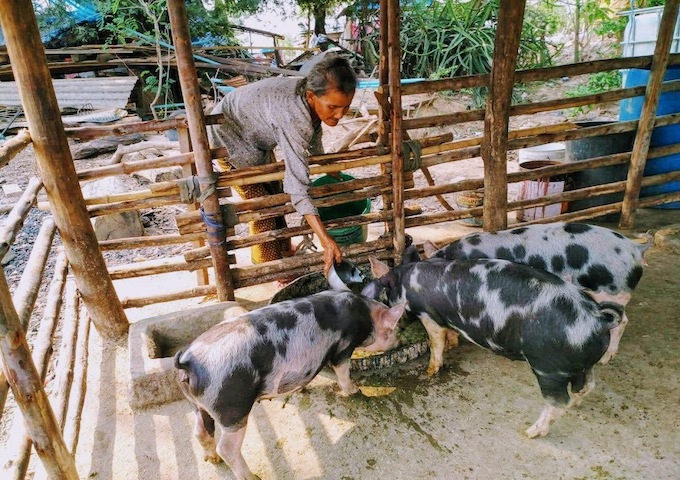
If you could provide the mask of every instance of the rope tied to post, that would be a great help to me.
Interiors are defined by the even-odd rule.
[[[205,177],[191,176],[178,180],[178,184],[181,202],[185,203],[200,203],[204,202],[206,198],[215,193],[219,176],[219,172],[214,172],[209,176]],[[204,191],[201,190],[201,183],[207,185]]]
[[[199,209],[199,211],[201,218],[207,227],[206,232],[208,236],[208,240],[207,242],[209,246],[220,246],[226,244],[226,228],[223,224],[220,211],[213,213],[206,213],[202,205]]]

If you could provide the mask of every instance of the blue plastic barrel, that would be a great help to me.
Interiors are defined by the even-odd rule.
[[[680,170],[680,154],[675,154],[667,156],[648,160],[643,174],[647,176]],[[680,124],[655,128],[652,133],[650,147],[659,147],[672,144],[680,143]],[[620,108],[619,119],[623,121],[639,119],[643,105],[644,96],[620,100]],[[660,96],[656,115],[664,115],[680,112],[680,91],[663,93]],[[647,85],[650,71],[641,69],[630,69],[625,76],[624,88]],[[680,191],[680,181],[673,181],[668,183],[641,188],[640,197],[659,195],[665,193]],[[669,67],[664,78],[665,81],[680,79],[680,68],[676,67]],[[672,202],[657,206],[656,208],[680,208],[680,202]]]

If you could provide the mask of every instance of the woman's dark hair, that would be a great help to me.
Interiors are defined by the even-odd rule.
[[[353,94],[356,89],[357,79],[356,75],[346,59],[337,55],[326,55],[325,58],[318,62],[310,71],[306,78],[300,81],[298,88],[298,92],[310,91],[317,96],[322,96],[326,94],[329,89],[335,89],[345,94]]]

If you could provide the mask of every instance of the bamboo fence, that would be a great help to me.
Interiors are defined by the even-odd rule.
[[[197,197],[183,195],[186,185],[197,182],[205,192],[204,180],[212,173],[212,161],[225,155],[224,150],[207,148],[206,127],[221,123],[221,116],[202,114],[190,49],[180,47],[188,37],[182,2],[169,2],[182,88],[189,105],[186,117],[97,127],[60,128],[63,138],[82,140],[177,129],[180,139],[180,154],[139,161],[128,161],[77,171],[46,163],[48,201],[36,203],[43,181],[32,179],[0,228],[0,257],[4,256],[14,242],[30,209],[35,205],[54,214],[44,221],[16,291],[11,295],[0,267],[0,337],[5,369],[20,372],[19,376],[0,375],[0,412],[4,412],[10,383],[26,423],[18,421],[2,464],[3,477],[21,479],[26,476],[33,441],[45,468],[36,468],[36,478],[77,478],[72,457],[77,445],[87,364],[87,346],[90,324],[114,337],[128,327],[119,313],[114,326],[102,324],[102,311],[143,307],[156,303],[209,295],[233,299],[234,290],[273,281],[281,277],[318,272],[324,262],[320,251],[255,265],[237,263],[235,251],[274,240],[312,234],[306,223],[250,235],[236,235],[248,222],[295,213],[287,193],[245,200],[231,198],[231,187],[283,180],[285,172],[282,162],[219,173],[215,191],[202,206],[222,222],[224,236],[218,244],[206,242],[210,233],[199,215]],[[378,121],[379,142],[374,146],[310,157],[310,173],[316,175],[342,171],[355,175],[355,180],[310,188],[310,195],[318,208],[383,197],[383,209],[326,221],[327,228],[382,226],[386,234],[342,248],[346,257],[363,264],[371,256],[399,262],[411,228],[476,217],[482,217],[485,229],[496,230],[506,226],[509,212],[615,193],[623,194],[623,200],[518,224],[585,220],[612,213],[622,213],[622,225],[629,225],[636,209],[680,201],[680,191],[639,198],[641,188],[680,180],[680,172],[642,176],[646,160],[680,153],[680,144],[651,148],[650,139],[652,128],[680,124],[680,113],[655,116],[659,94],[680,91],[680,81],[662,81],[667,65],[680,65],[680,54],[669,54],[671,22],[677,16],[678,2],[669,2],[662,19],[657,50],[653,56],[602,60],[515,72],[515,57],[525,2],[502,1],[496,44],[496,60],[491,74],[400,84],[399,6],[397,0],[382,0],[381,17],[388,28],[380,40],[381,53]],[[30,349],[25,336],[57,228],[71,234],[73,225],[83,225],[81,218],[66,210],[67,201],[81,208],[88,220],[103,215],[173,206],[182,212],[176,215],[177,232],[94,242],[100,252],[186,244],[182,255],[118,266],[102,265],[108,281],[183,271],[196,271],[197,284],[181,291],[121,299],[107,305],[87,306],[87,296],[79,297],[73,282],[66,282],[67,257],[77,260],[72,272],[88,286],[91,279],[77,266],[84,253],[66,242],[57,260],[39,333]],[[513,85],[629,68],[651,68],[651,80],[646,87],[623,88],[605,93],[516,105],[509,102]],[[555,142],[592,138],[624,132],[637,132],[631,151],[517,173],[506,172],[507,152]],[[569,122],[513,130],[509,128],[511,118],[621,100],[645,95],[641,119],[584,128]],[[52,178],[64,174],[75,183],[169,166],[182,166],[184,179],[152,184],[142,189],[87,198],[75,194],[65,195]],[[613,165],[629,169],[628,178],[533,199],[507,200],[508,185]],[[490,98],[485,109],[403,119],[402,97],[477,87],[489,86]],[[485,176],[435,184],[429,168],[482,156]],[[54,393],[48,401],[43,384],[64,297],[66,304]],[[484,121],[484,135],[456,139],[447,134],[412,140],[417,129],[444,127]],[[446,208],[443,195],[482,189],[485,194],[483,205],[467,209]],[[25,130],[0,148],[0,168],[31,142],[31,135]],[[423,212],[404,203],[432,197],[440,199],[443,211]],[[416,185],[413,172],[421,169],[428,186]],[[56,163],[73,163],[62,150]],[[31,127],[41,132],[49,126],[35,121]],[[14,8],[8,4],[0,7],[2,15]]]

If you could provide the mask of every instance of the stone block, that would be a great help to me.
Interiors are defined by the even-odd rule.
[[[120,238],[137,237],[144,235],[144,229],[138,211],[126,211],[95,217],[91,219],[97,239],[100,241]],[[119,194],[128,190],[125,185],[122,179],[118,177],[107,177],[86,183],[82,188],[83,196],[86,198],[103,197],[108,195]]]

